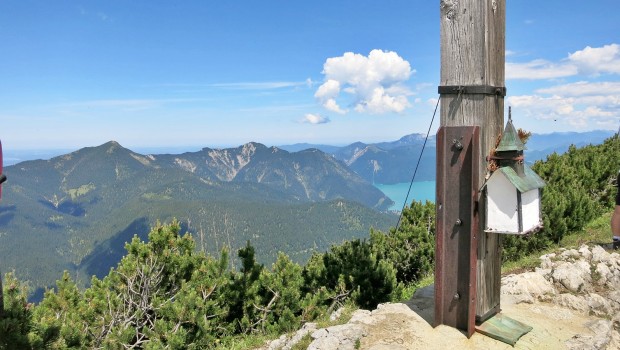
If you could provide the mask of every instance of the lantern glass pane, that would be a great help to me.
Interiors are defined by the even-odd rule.
[[[540,205],[539,190],[535,189],[524,193],[523,192],[521,197],[522,201],[523,230],[526,232],[531,230],[537,227],[540,223]]]
[[[502,172],[495,172],[486,185],[487,191],[487,231],[507,233],[518,233],[518,213],[517,190]]]

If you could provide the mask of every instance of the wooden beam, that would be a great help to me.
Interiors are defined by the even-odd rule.
[[[464,88],[455,93],[442,93],[440,97],[440,126],[480,126],[480,151],[478,168],[480,189],[488,172],[486,158],[494,147],[496,141],[502,130],[504,102],[503,93],[485,93],[505,86],[505,0],[440,0],[440,23],[441,63],[440,86],[460,86],[473,88]],[[484,232],[485,212],[485,201],[479,192],[477,209],[479,217],[477,261],[476,302],[476,320],[483,320],[500,311],[501,245],[499,234],[488,234]]]

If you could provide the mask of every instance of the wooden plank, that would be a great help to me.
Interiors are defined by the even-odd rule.
[[[505,86],[505,0],[440,0],[440,11],[441,68],[440,85],[487,85],[501,87]],[[440,126],[480,126],[479,183],[478,189],[482,187],[487,171],[486,155],[489,155],[503,126],[504,100],[503,96],[476,94],[441,94]],[[500,284],[501,244],[499,235],[484,233],[485,201],[479,198],[479,229],[476,295],[477,293],[476,314],[477,318],[481,319],[499,311],[500,303]]]
[[[478,181],[479,127],[466,127],[441,127],[437,135],[436,240],[435,297],[435,325],[444,324],[465,331],[469,338],[475,331],[475,316],[477,257],[477,241],[478,217],[476,213],[477,185]]]

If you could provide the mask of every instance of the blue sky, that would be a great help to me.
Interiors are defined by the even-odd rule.
[[[160,147],[227,147],[254,141],[274,146],[303,142],[333,144],[395,140],[407,134],[426,132],[432,116],[439,78],[439,1],[384,0],[326,1],[157,1],[151,0],[55,1],[0,0],[0,136],[4,149],[75,149],[114,140],[129,148]],[[617,130],[620,125],[620,18],[617,11],[617,0],[569,0],[559,1],[508,0],[506,38],[507,106],[512,104],[514,125],[536,133],[559,131]]]

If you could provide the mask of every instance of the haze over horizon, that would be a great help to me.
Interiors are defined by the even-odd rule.
[[[74,149],[97,146],[113,139],[129,149],[228,147],[254,141],[269,145],[304,143],[345,145],[359,140],[367,143],[393,141],[412,133],[426,134],[436,102],[439,73],[439,2],[415,2],[400,0],[381,2],[354,1],[294,3],[280,1],[207,3],[199,1],[156,4],[142,0],[129,3],[68,1],[47,2],[34,0],[0,2],[0,77],[0,117],[2,127],[0,135],[5,152],[11,149]],[[617,37],[617,17],[612,0],[589,3],[573,0],[558,3],[526,0],[506,4],[506,107],[512,106],[515,126],[540,134],[566,131],[617,130],[620,123],[620,42]]]

